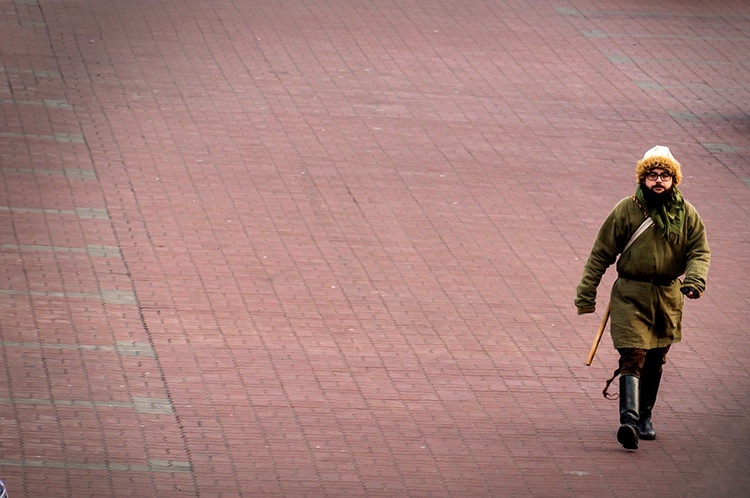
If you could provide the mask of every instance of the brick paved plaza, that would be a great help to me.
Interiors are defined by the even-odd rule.
[[[750,495],[750,1],[484,0],[0,0],[0,473],[11,498],[86,497],[729,497]],[[606,275],[595,315],[578,316],[573,305],[574,290],[597,230],[614,203],[634,192],[634,163],[655,144],[668,145],[684,169],[683,193],[703,215],[713,255],[706,295],[685,305],[684,342],[672,347],[654,417],[658,438],[628,453],[616,442],[617,405],[600,394],[618,359],[607,334],[591,367],[584,364],[615,275]]]

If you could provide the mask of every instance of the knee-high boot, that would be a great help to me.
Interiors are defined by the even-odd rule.
[[[620,382],[620,395],[619,399],[620,419],[621,424],[617,433],[617,440],[623,447],[630,450],[634,450],[638,449],[638,437],[637,426],[639,418],[639,378],[633,375],[622,375],[619,380]]]
[[[662,370],[644,375],[642,375],[642,381],[640,385],[640,405],[639,420],[637,426],[638,435],[640,439],[648,440],[652,440],[656,438],[656,434],[651,421],[652,411],[654,407],[662,376]]]

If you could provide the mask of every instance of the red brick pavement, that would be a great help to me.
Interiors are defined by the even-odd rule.
[[[238,0],[176,1],[0,0],[0,251],[2,274],[0,289],[0,473],[13,497],[198,496],[746,496],[750,487],[748,338],[749,317],[750,3],[740,0],[715,2],[487,1]],[[708,293],[685,309],[686,342],[673,348],[656,414],[659,439],[627,453],[615,442],[616,406],[599,393],[617,358],[606,338],[592,368],[583,365],[599,316],[577,317],[572,304],[574,288],[599,223],[617,200],[631,193],[634,162],[656,143],[669,145],[685,168],[684,192],[707,220],[714,257]]]

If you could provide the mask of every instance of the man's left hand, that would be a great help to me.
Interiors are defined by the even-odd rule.
[[[693,287],[687,286],[683,286],[680,290],[684,295],[690,299],[697,299],[700,297],[700,293],[695,289]]]

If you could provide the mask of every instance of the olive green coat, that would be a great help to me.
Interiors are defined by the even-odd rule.
[[[705,289],[710,257],[704,224],[694,207],[685,200],[685,221],[682,233],[677,243],[670,243],[655,225],[646,230],[620,258],[616,266],[619,277],[613,286],[610,299],[611,322],[610,330],[615,348],[640,348],[649,349],[666,346],[682,340],[682,311],[685,299],[679,288],[687,284],[702,294]],[[582,278],[577,288],[575,304],[579,310],[592,310],[596,303],[597,288],[608,267],[614,263],[632,235],[647,218],[633,198],[628,197],[618,203],[602,225],[584,269]],[[675,279],[672,285],[654,285],[650,279],[666,280]],[[676,279],[684,274],[683,283]]]

